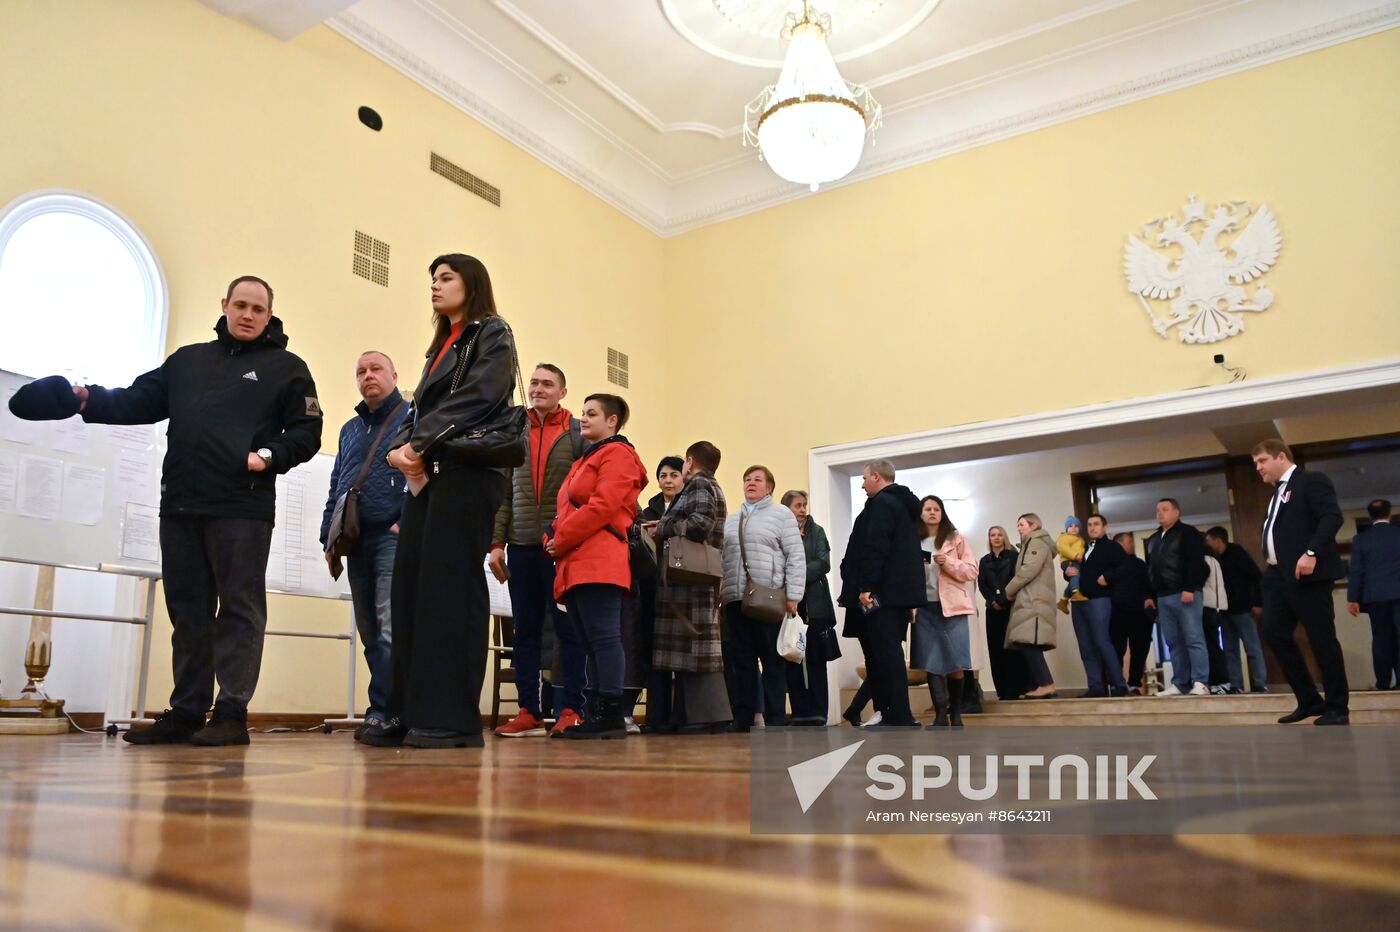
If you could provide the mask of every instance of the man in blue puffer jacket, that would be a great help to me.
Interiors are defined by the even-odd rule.
[[[356,733],[357,741],[364,727],[383,722],[389,687],[391,634],[390,594],[397,543],[397,525],[404,497],[404,477],[386,462],[386,454],[410,409],[397,389],[397,374],[387,354],[368,350],[356,360],[356,384],[363,400],[356,408],[356,414],[341,428],[320,535],[323,548],[329,547],[329,529],[336,501],[354,485],[368,457],[370,468],[358,491],[360,534],[354,549],[346,556],[355,618],[370,673],[369,705],[364,724]],[[373,456],[369,447],[379,438]]]

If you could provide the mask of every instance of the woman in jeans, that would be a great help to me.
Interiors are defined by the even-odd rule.
[[[489,275],[481,261],[459,253],[437,257],[429,266],[435,332],[414,400],[415,409],[388,454],[388,463],[402,472],[411,492],[403,506],[392,588],[391,688],[387,705],[388,721],[365,730],[361,742],[376,746],[408,745],[425,748],[482,747],[480,700],[488,650],[489,597],[482,564],[491,539],[495,514],[506,493],[506,479],[499,469],[480,463],[480,453],[464,435],[510,404],[517,366],[511,329],[497,314]]]
[[[636,518],[639,491],[647,484],[645,469],[630,442],[619,433],[629,417],[628,404],[619,396],[599,393],[586,398],[580,417],[582,436],[589,445],[582,457],[574,462],[559,491],[552,536],[546,536],[545,551],[556,560],[554,597],[566,606],[586,645],[588,680],[596,702],[586,705],[585,722],[562,733],[569,739],[623,738],[627,735],[624,706],[625,655],[622,638],[623,613],[632,583],[627,533]]]
[[[917,609],[911,639],[911,667],[927,670],[935,709],[935,720],[929,727],[962,727],[961,710],[965,672],[972,667],[969,618],[976,610],[968,585],[977,575],[977,564],[965,539],[947,515],[941,498],[930,494],[921,499],[921,533],[927,577],[927,605]]]

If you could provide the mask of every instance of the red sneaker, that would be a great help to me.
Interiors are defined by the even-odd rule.
[[[529,737],[543,737],[547,733],[544,721],[523,708],[514,718],[494,731],[497,736],[510,738]]]
[[[574,709],[566,708],[558,717],[556,723],[549,733],[549,738],[563,738],[565,731],[575,726],[582,724],[582,718]]]

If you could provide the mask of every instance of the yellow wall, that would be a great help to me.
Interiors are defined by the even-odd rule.
[[[1400,354],[1394,305],[1400,270],[1391,253],[1400,236],[1400,125],[1400,32],[1388,32],[950,157],[664,241],[323,27],[285,44],[187,0],[65,0],[0,6],[0,203],[39,187],[88,191],[126,214],[154,244],[172,289],[169,347],[207,338],[227,279],[251,271],[271,279],[292,344],[316,373],[328,419],[326,452],[354,401],[353,357],[369,345],[391,352],[411,387],[427,336],[426,263],[441,250],[473,251],[492,269],[501,308],[515,324],[526,363],[549,357],[572,374],[576,397],[604,385],[604,347],[630,352],[636,419],[629,431],[648,463],[703,436],[725,449],[723,479],[737,499],[738,469],[756,460],[772,466],[782,487],[807,483],[806,451],[813,446],[1163,392],[1219,381],[1207,348],[1161,341],[1149,328],[1119,273],[1124,235],[1197,193],[1204,200],[1268,200],[1284,232],[1284,254],[1269,279],[1278,303],[1222,348],[1256,378]],[[326,641],[271,641],[254,710],[332,711],[343,702],[343,654]],[[345,607],[312,599],[273,598],[272,627],[332,630],[344,626]],[[391,288],[383,289],[348,274],[354,229],[392,244]],[[504,189],[498,210],[427,171],[428,150],[436,150]],[[152,665],[152,704],[169,689],[168,623],[163,620]],[[373,135],[354,120],[361,103],[380,110],[387,128]]]
[[[291,344],[315,374],[327,419],[324,452],[333,452],[338,429],[357,401],[352,369],[358,352],[374,346],[393,355],[405,386],[415,385],[430,332],[427,264],[442,251],[466,251],[481,257],[493,273],[499,307],[515,326],[525,366],[549,358],[571,375],[576,403],[590,390],[606,390],[606,346],[630,353],[632,395],[661,396],[663,242],[609,206],[324,27],[285,44],[188,0],[66,1],[0,4],[0,205],[33,189],[59,187],[88,192],[118,209],[148,237],[163,265],[171,292],[168,347],[210,338],[225,284],[237,274],[256,273],[272,281]],[[332,641],[270,640],[254,711],[329,711],[344,706],[344,654]],[[343,631],[349,608],[320,599],[273,597],[270,627]],[[353,234],[358,228],[392,245],[391,284],[387,290],[350,274]],[[429,150],[439,152],[503,189],[503,207],[497,208],[428,171]],[[162,613],[152,664],[151,702],[157,709],[170,689],[168,623]],[[657,406],[641,406],[628,432],[644,449],[660,435],[662,419]],[[355,119],[361,104],[373,105],[385,118],[384,132],[373,134]]]
[[[1390,117],[1400,105],[1400,30],[1381,34],[1073,121],[689,233],[665,244],[667,308],[691,321],[685,335],[696,351],[675,355],[673,376],[704,404],[670,423],[673,447],[703,435],[725,451],[724,483],[737,492],[740,468],[756,460],[771,466],[783,487],[807,483],[807,448],[1172,391],[1223,381],[1210,356],[1221,350],[1255,379],[1400,355],[1400,324],[1395,315],[1400,269],[1392,254],[1400,235],[1400,123]],[[1247,332],[1219,346],[1188,346],[1156,336],[1120,273],[1125,235],[1180,206],[1192,192],[1208,203],[1231,199],[1269,202],[1283,232],[1283,255],[1267,279],[1278,300],[1269,312],[1247,318]]]

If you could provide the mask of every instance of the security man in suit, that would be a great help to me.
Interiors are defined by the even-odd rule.
[[[1317,716],[1317,725],[1345,725],[1349,723],[1347,682],[1341,648],[1336,635],[1332,594],[1333,583],[1345,574],[1335,537],[1344,522],[1332,481],[1322,473],[1306,471],[1296,465],[1291,452],[1281,439],[1271,438],[1258,443],[1251,453],[1260,478],[1274,487],[1262,531],[1262,549],[1266,564],[1263,583],[1263,633],[1280,663],[1297,700],[1297,709],[1279,719],[1282,725]],[[1325,697],[1320,696],[1294,638],[1294,631],[1301,622],[1322,673]]]

